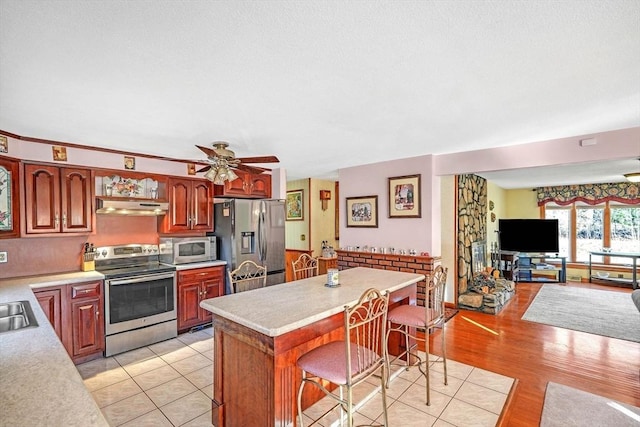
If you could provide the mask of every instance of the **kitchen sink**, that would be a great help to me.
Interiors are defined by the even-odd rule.
[[[38,325],[31,307],[29,301],[13,301],[15,302],[0,303],[0,333],[12,331],[32,327],[37,327]]]

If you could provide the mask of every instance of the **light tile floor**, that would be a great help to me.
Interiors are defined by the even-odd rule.
[[[211,426],[211,409],[213,370],[213,351],[212,328],[207,328],[197,332],[183,334],[176,338],[107,358],[96,360],[77,366],[81,376],[111,426],[159,427],[164,426]],[[388,416],[390,427],[435,426],[495,426],[514,379],[448,360],[448,381],[447,387],[443,383],[442,364],[432,355],[431,381],[432,387],[430,407],[425,405],[425,379],[416,368],[406,370],[399,366],[392,367],[392,380],[387,391]],[[354,392],[354,401],[360,401],[355,419],[355,424],[377,424],[383,422],[379,382],[373,377],[370,382],[357,386]],[[332,408],[334,402],[326,397],[305,411],[305,426],[326,427],[338,425],[339,410]]]

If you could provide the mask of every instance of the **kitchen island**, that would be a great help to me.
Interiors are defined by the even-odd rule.
[[[327,277],[324,275],[202,301],[200,306],[212,313],[214,332],[214,380],[212,422],[215,426],[292,426],[296,424],[296,396],[302,372],[295,366],[298,357],[319,345],[344,338],[343,310],[345,306],[354,304],[366,289],[373,288],[390,292],[390,306],[408,302],[415,304],[417,283],[425,279],[425,275],[360,267],[339,271],[339,287],[331,288],[325,286]],[[310,389],[304,393],[303,407],[308,407],[322,396],[320,391]],[[399,340],[390,344],[391,348],[400,346]]]

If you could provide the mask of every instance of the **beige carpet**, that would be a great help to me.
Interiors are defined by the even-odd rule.
[[[619,402],[560,384],[549,382],[547,385],[540,427],[568,427],[572,426],[587,427],[622,427],[631,426],[636,427],[640,426],[640,408]]]
[[[640,343],[640,313],[636,308],[629,293],[559,285],[555,284],[546,284],[539,291],[522,318],[524,320],[580,331],[603,336],[632,341]]]

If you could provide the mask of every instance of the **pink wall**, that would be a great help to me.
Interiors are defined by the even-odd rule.
[[[630,158],[640,156],[640,127],[626,129],[524,144],[512,146],[456,153],[437,156],[434,173],[440,176],[531,167]],[[582,147],[579,141],[590,138],[596,138],[596,145]]]
[[[0,265],[0,278],[16,277],[75,271],[80,271],[81,267],[80,255],[85,242],[89,242],[97,246],[132,243],[153,244],[158,244],[157,217],[139,217],[96,215],[96,231],[88,236],[70,237],[41,237],[14,239],[0,239],[0,249],[8,252],[8,262]]]
[[[441,256],[441,215],[454,215],[450,212],[441,212],[440,176],[489,171],[627,158],[640,156],[640,127],[518,145],[434,156],[430,155],[352,167],[339,170],[340,192],[340,247],[355,246],[382,246],[403,249],[415,249],[419,252],[428,251],[433,256]],[[391,219],[387,217],[388,213],[387,178],[393,176],[411,175],[421,173],[422,191],[422,218]],[[379,228],[346,228],[345,197],[378,195]],[[580,141],[589,138],[596,138],[596,145],[581,147]]]
[[[414,249],[419,252],[427,251],[433,256],[440,256],[440,180],[433,172],[433,155],[417,157],[353,167],[339,170],[340,192],[340,247],[357,246],[393,247],[397,249]],[[388,177],[411,175],[421,173],[421,218],[389,218]],[[378,195],[378,228],[368,228],[346,227],[346,197]]]

